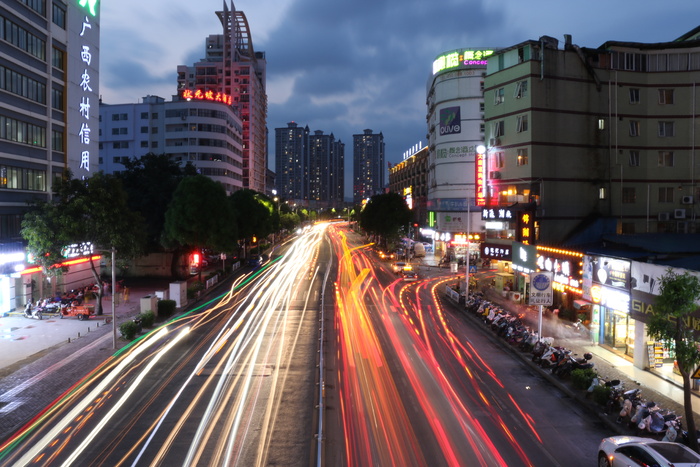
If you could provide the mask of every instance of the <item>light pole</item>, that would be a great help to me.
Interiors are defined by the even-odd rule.
[[[117,342],[116,319],[115,297],[116,289],[116,283],[115,264],[116,250],[113,246],[111,249],[111,263],[112,285],[112,307],[113,339],[113,349],[117,349]]]

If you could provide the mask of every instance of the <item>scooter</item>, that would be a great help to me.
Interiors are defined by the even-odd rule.
[[[641,388],[637,388],[626,391],[622,394],[622,398],[621,409],[615,423],[621,423],[624,418],[632,415],[637,409],[641,404]]]
[[[576,358],[575,355],[568,354],[562,363],[553,368],[552,372],[561,378],[564,378],[570,375],[573,370],[580,369],[586,369],[593,368],[594,363],[589,361],[593,358],[591,353],[585,353],[583,358]]]
[[[34,319],[42,320],[43,318],[42,312],[40,307],[38,306],[33,306],[31,302],[28,302],[25,307],[24,312],[25,317],[29,318]]]

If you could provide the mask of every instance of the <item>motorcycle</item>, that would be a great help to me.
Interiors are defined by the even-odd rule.
[[[24,314],[26,318],[42,320],[43,318],[42,309],[38,306],[33,306],[31,302],[28,302],[25,307]]]
[[[621,423],[623,419],[627,417],[631,417],[641,404],[641,388],[636,388],[624,392],[622,395],[621,409],[615,423]]]
[[[552,373],[561,378],[564,378],[570,375],[573,370],[593,368],[594,363],[589,361],[593,358],[592,353],[585,353],[583,358],[576,358],[576,355],[568,354],[557,366],[552,369]]]

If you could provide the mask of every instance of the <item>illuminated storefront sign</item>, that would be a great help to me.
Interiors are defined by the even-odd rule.
[[[525,244],[530,244],[534,243],[535,239],[534,213],[528,211],[524,211],[519,213],[518,218],[518,226],[516,238],[521,242]]]
[[[94,31],[90,16],[94,19],[97,15],[97,0],[79,0],[78,5],[87,13],[83,18],[79,35],[81,39],[77,53],[82,63],[83,70],[80,76],[79,87],[81,91],[77,105],[71,107],[78,108],[80,124],[77,130],[80,146],[79,152],[80,156],[79,171],[76,175],[83,177],[87,176],[90,171],[91,151],[91,135],[90,114],[91,104],[90,99],[97,91],[97,74],[93,72],[93,60],[97,62],[97,57],[93,57],[93,49],[90,45],[98,43],[94,38],[100,34],[96,24]]]
[[[513,242],[512,247],[513,252],[512,255],[512,266],[514,270],[527,273],[536,271],[536,255],[537,257],[536,247],[518,242]]]
[[[481,257],[485,259],[493,259],[498,260],[511,261],[512,257],[512,248],[510,245],[496,244],[484,242],[480,246],[481,253]]]
[[[537,259],[537,267],[542,270],[551,271],[554,275],[555,282],[574,289],[580,289],[582,284],[582,278],[579,264],[580,260],[577,258],[566,259],[544,254],[540,253]]]
[[[228,105],[232,105],[232,96],[220,92],[196,90],[182,90],[182,98],[188,100],[206,100],[216,102],[220,102]]]
[[[613,288],[600,285],[594,285],[591,289],[591,296],[593,303],[604,306],[613,310],[628,313],[629,311],[630,296],[628,292]]]
[[[446,70],[456,68],[460,68],[476,66],[483,67],[487,65],[487,57],[493,54],[495,50],[475,50],[470,49],[466,50],[459,50],[446,53],[439,56],[433,61],[433,74]]]
[[[422,142],[423,141],[419,141],[419,143],[417,143],[408,150],[403,153],[403,160],[406,160],[414,155],[423,149]]]
[[[405,187],[403,191],[403,195],[407,205],[409,209],[413,209],[412,188],[413,187]]]
[[[486,206],[486,167],[485,154],[481,153],[477,151],[475,158],[475,168],[476,172],[475,176],[476,192],[476,206]],[[482,219],[489,220],[484,218],[482,213]]]
[[[588,266],[592,283],[602,284],[621,289],[629,290],[630,278],[630,270],[631,262],[627,260],[598,256],[594,256],[589,258]]]
[[[482,220],[493,220],[510,221],[515,219],[515,214],[511,209],[505,208],[483,208],[482,211]]]
[[[454,106],[441,109],[439,113],[440,118],[439,123],[439,129],[440,135],[458,134],[461,133],[461,112],[459,106]]]

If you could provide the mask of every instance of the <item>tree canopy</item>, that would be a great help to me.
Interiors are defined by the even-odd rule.
[[[397,193],[391,192],[372,196],[369,201],[360,214],[360,226],[369,233],[377,235],[381,237],[384,243],[390,238],[398,235],[401,228],[408,225],[411,220],[411,211],[408,207],[404,199]]]
[[[229,200],[236,214],[238,221],[239,236],[242,239],[250,240],[254,237],[262,238],[272,233],[272,214],[269,207],[263,201],[262,195],[253,190],[247,189],[243,189],[235,192],[229,196]]]
[[[647,326],[648,334],[655,340],[663,342],[666,347],[674,351],[678,369],[683,379],[684,402],[688,432],[694,434],[696,430],[692,408],[691,387],[691,376],[700,363],[700,341],[694,329],[688,325],[694,321],[689,316],[699,308],[697,303],[700,298],[700,279],[690,273],[678,274],[669,268],[660,281],[660,295],[656,297],[652,316]],[[698,452],[698,444],[697,437],[689,436],[690,447]]]

